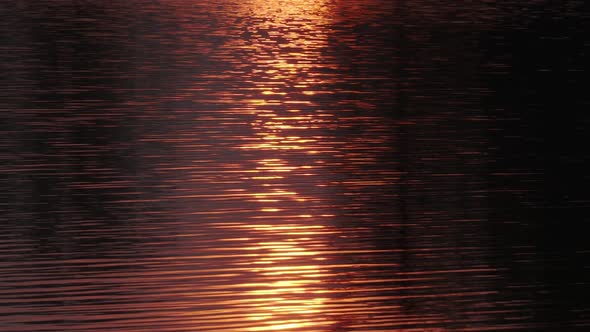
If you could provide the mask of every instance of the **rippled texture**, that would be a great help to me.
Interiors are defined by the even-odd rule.
[[[367,331],[549,331],[590,329],[588,307],[574,296],[589,293],[582,273],[587,272],[585,241],[575,236],[567,247],[549,245],[555,224],[543,222],[545,213],[573,208],[585,211],[589,201],[566,189],[545,200],[544,189],[557,190],[533,143],[543,141],[539,122],[530,121],[547,104],[543,92],[544,69],[572,83],[581,73],[581,49],[577,48],[579,5],[573,1],[553,8],[532,0],[519,3],[465,2],[442,6],[429,1],[350,0],[278,1],[269,0],[72,2],[56,1],[18,1],[2,8],[1,168],[0,281],[0,331],[293,331],[316,332]],[[567,47],[568,59],[557,69],[552,58],[519,59],[522,42],[542,52],[549,39],[550,46]],[[570,162],[582,161],[584,155],[570,152]],[[534,28],[554,21],[554,30]],[[581,139],[581,130],[572,132],[571,138]]]

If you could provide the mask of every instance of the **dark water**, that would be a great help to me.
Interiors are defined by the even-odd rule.
[[[0,331],[334,331],[590,331],[587,297],[588,250],[581,224],[587,220],[585,150],[575,144],[588,138],[582,84],[586,18],[578,1],[460,2],[444,5],[431,1],[337,0],[112,1],[52,1],[2,3],[0,169]]]

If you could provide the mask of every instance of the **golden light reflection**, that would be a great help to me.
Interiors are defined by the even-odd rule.
[[[248,315],[248,319],[263,324],[247,330],[252,331],[297,330],[304,328],[331,325],[330,321],[322,318],[324,303],[328,300],[325,296],[325,292],[321,287],[321,281],[316,276],[322,273],[323,268],[318,265],[305,265],[300,261],[302,257],[315,257],[321,254],[308,248],[307,249],[303,240],[287,237],[285,241],[265,242],[260,242],[254,251],[262,251],[266,253],[251,263],[251,271],[258,274],[266,282],[247,292],[249,296],[264,299],[263,304],[257,307]],[[283,227],[282,231],[272,228],[268,229],[285,235],[284,231],[298,230],[297,224],[289,227]]]
[[[324,288],[320,276],[328,274],[324,257],[326,238],[332,232],[322,223],[330,214],[313,214],[313,204],[319,200],[308,194],[303,194],[299,182],[315,186],[310,179],[316,172],[315,158],[301,158],[301,156],[315,156],[324,150],[320,128],[328,115],[315,108],[313,87],[319,80],[313,73],[321,68],[321,49],[327,45],[327,32],[324,27],[330,22],[328,2],[321,0],[277,1],[247,0],[240,4],[244,17],[237,20],[243,23],[239,39],[228,42],[231,50],[240,50],[247,54],[248,71],[244,72],[244,78],[252,87],[245,89],[249,97],[245,106],[252,118],[250,124],[252,131],[237,148],[245,153],[259,155],[257,161],[243,173],[248,174],[246,192],[240,193],[246,200],[257,204],[256,213],[247,217],[248,221],[239,225],[249,237],[260,239],[246,248],[248,259],[238,263],[252,273],[251,284],[244,284],[245,296],[257,302],[244,313],[249,321],[256,322],[248,331],[325,331],[324,326],[332,325],[333,321],[324,313],[329,291]]]
[[[316,93],[309,88],[318,82],[314,71],[323,66],[320,60],[322,48],[327,47],[328,33],[326,27],[330,20],[330,4],[326,1],[274,1],[252,0],[242,2],[242,11],[250,13],[257,13],[256,17],[251,19],[243,27],[242,39],[231,46],[246,51],[253,66],[245,76],[253,85],[251,90],[255,93],[249,101],[249,109],[257,117],[251,124],[255,132],[253,139],[249,138],[239,148],[249,150],[263,150],[272,151],[307,150],[317,153],[318,149],[313,149],[319,142],[320,138],[309,132],[319,120],[316,113],[306,112],[302,114],[300,107],[313,107],[313,101],[308,99]]]

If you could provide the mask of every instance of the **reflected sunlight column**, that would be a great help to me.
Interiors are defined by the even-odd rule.
[[[292,331],[328,331],[327,326],[334,324],[322,311],[328,291],[322,287],[321,277],[327,273],[322,252],[327,245],[327,236],[330,232],[324,220],[332,215],[326,213],[316,189],[321,179],[316,177],[322,154],[330,149],[323,144],[319,126],[329,115],[320,111],[314,102],[312,86],[322,82],[317,70],[322,68],[321,49],[326,46],[327,36],[323,27],[327,22],[328,6],[322,1],[267,1],[256,0],[244,2],[238,21],[242,28],[241,38],[230,47],[243,51],[244,62],[248,69],[244,78],[251,85],[245,93],[249,96],[247,108],[253,118],[251,124],[253,135],[245,138],[239,149],[257,159],[244,176],[251,201],[260,206],[258,212],[242,224],[244,231],[259,239],[257,245],[247,249],[257,254],[256,259],[244,263],[257,277],[246,294],[254,300],[247,315],[249,320],[259,323],[249,331],[287,330]]]

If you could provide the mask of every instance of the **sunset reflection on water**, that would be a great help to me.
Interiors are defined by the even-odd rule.
[[[500,29],[501,15],[512,15],[512,6],[503,12],[489,3],[436,4],[432,1],[349,0],[85,1],[42,0],[40,5],[25,1],[0,9],[6,11],[0,57],[7,87],[0,90],[3,125],[0,129],[0,181],[3,185],[0,209],[0,331],[14,332],[197,332],[291,331],[296,332],[419,332],[560,330],[555,316],[573,327],[588,327],[584,305],[566,301],[551,274],[545,275],[548,258],[558,267],[565,262],[540,252],[527,233],[537,221],[531,192],[544,181],[534,167],[501,167],[494,158],[502,157],[492,140],[525,141],[518,129],[506,129],[515,116],[493,113],[503,105],[486,104],[493,91],[482,79],[499,80],[510,67],[502,55],[489,55],[481,49],[489,30]],[[506,39],[491,37],[487,43],[500,50]]]
[[[253,192],[260,207],[260,215],[253,216],[244,227],[269,239],[246,249],[261,253],[255,261],[245,263],[262,283],[256,283],[247,295],[259,299],[258,305],[245,312],[249,320],[259,322],[259,326],[248,328],[252,331],[326,331],[322,327],[334,324],[324,313],[323,305],[328,291],[322,287],[322,276],[326,274],[326,269],[321,265],[326,259],[316,250],[325,248],[326,242],[322,220],[310,214],[317,199],[312,196],[305,196],[287,184],[298,182],[300,177],[313,176],[313,165],[302,161],[298,154],[309,154],[320,137],[309,129],[315,121],[315,108],[310,108],[312,101],[304,97],[310,85],[308,74],[311,67],[318,66],[319,49],[325,46],[326,33],[322,31],[321,25],[325,19],[318,11],[324,7],[322,1],[280,2],[255,1],[248,4],[248,11],[259,13],[262,22],[247,26],[245,49],[249,52],[251,61],[255,64],[245,78],[252,86],[255,96],[247,107],[256,118],[251,122],[252,132],[251,137],[245,137],[246,143],[238,146],[261,157],[252,170],[257,175],[250,178],[252,189],[271,191],[272,196]],[[317,16],[311,17],[309,12],[314,12]]]

